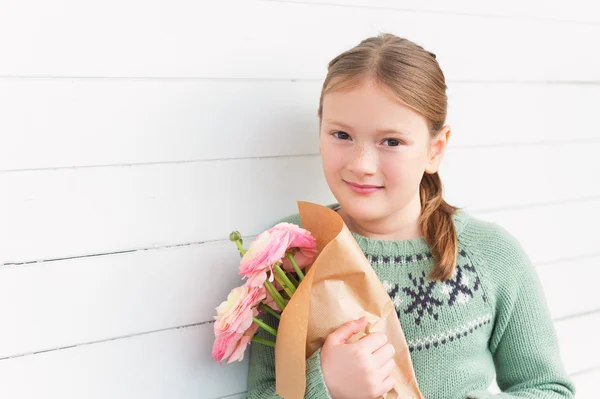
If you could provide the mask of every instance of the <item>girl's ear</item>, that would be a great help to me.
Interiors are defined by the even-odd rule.
[[[436,137],[432,140],[429,152],[429,156],[428,163],[426,167],[425,172],[429,174],[433,174],[438,171],[442,161],[445,151],[446,150],[451,132],[451,129],[449,125],[445,125],[440,131]]]

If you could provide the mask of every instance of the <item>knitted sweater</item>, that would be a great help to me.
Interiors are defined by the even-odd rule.
[[[444,282],[434,281],[427,277],[435,266],[430,249],[424,237],[398,241],[373,239],[351,232],[392,299],[408,345],[419,389],[426,399],[543,398],[573,398],[575,386],[563,367],[555,331],[537,272],[518,241],[499,225],[476,218],[461,209],[452,216],[458,237],[458,255],[453,279]],[[275,392],[274,349],[254,342],[250,346],[250,358],[247,399],[281,398]],[[307,387],[305,399],[331,399],[323,378],[319,350],[307,359]],[[487,390],[495,374],[501,393],[493,395]],[[295,214],[279,220],[301,226],[299,215]],[[261,317],[270,325],[277,326],[277,319],[267,314]],[[259,335],[270,339],[274,338],[259,328]],[[337,211],[339,204],[335,203],[326,206]]]

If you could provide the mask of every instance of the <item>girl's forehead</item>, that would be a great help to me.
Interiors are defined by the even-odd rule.
[[[370,130],[392,131],[396,130],[404,132],[427,130],[427,121],[423,116],[411,108],[398,101],[389,98],[383,94],[355,92],[337,92],[325,97],[323,105],[322,118],[323,123],[339,125],[346,128],[368,126]]]
[[[379,104],[378,109],[384,104],[386,108],[401,109],[416,111],[405,102],[391,89],[385,85],[367,81],[367,82],[362,81],[348,86],[339,87],[333,86],[333,88],[325,92],[323,99],[323,106],[330,105],[328,106],[339,104],[344,109],[347,104],[358,104],[361,108],[364,107],[363,103],[371,103],[375,101]]]

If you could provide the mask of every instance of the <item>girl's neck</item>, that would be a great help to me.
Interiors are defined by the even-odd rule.
[[[394,240],[392,241],[408,240],[424,237],[418,221],[420,213],[420,202],[417,210],[396,215],[389,218],[389,222],[361,223],[353,219],[341,206],[332,208],[337,211],[350,231],[358,235],[369,238],[379,240]]]

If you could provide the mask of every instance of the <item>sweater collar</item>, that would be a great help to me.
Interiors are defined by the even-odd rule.
[[[363,236],[354,232],[351,232],[356,241],[365,254],[373,255],[396,256],[409,256],[425,254],[431,255],[431,249],[424,237],[415,238],[404,240],[392,240],[376,239]],[[452,216],[457,233],[458,238],[461,234],[469,219],[468,214],[463,210],[459,208]],[[325,206],[331,209],[336,210],[340,207],[340,203],[332,203]]]

